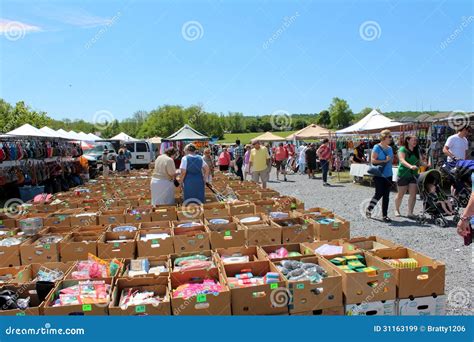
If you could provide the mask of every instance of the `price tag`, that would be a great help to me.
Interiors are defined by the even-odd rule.
[[[202,239],[205,237],[201,234],[200,234],[198,235],[197,236],[198,239]]]
[[[146,311],[146,307],[143,305],[139,305],[135,307],[135,312],[138,313],[144,313]]]
[[[333,225],[333,229],[339,229],[339,223],[338,222],[334,222]]]
[[[278,288],[278,284],[277,283],[274,283],[270,284],[270,289],[273,289],[271,290],[276,289]]]
[[[50,244],[44,244],[44,248],[48,250],[50,249]]]
[[[297,284],[296,287],[298,289],[304,289],[305,285],[303,284]]]
[[[119,243],[117,242],[116,242],[112,245],[116,248],[120,247],[119,246]]]
[[[391,277],[391,274],[389,272],[385,272],[383,276],[386,280],[387,279]]]
[[[224,232],[224,235],[227,236],[231,236],[231,232],[232,231],[228,230]]]
[[[205,294],[201,294],[197,295],[196,299],[197,303],[200,303],[207,302],[207,295]]]
[[[292,203],[291,205],[291,209],[296,209],[296,207],[297,207],[295,203]]]
[[[425,266],[421,268],[421,272],[424,273],[428,273],[429,272],[429,268],[426,266]]]
[[[157,239],[153,239],[152,242],[153,245],[158,244],[158,240]]]
[[[3,220],[0,220],[0,225],[3,225]]]
[[[355,248],[351,245],[349,245],[348,248],[349,251],[351,251]]]
[[[146,204],[150,204],[150,200],[148,198],[146,201]]]
[[[17,315],[15,316],[25,316],[26,315],[25,312],[20,312],[15,314]]]
[[[82,307],[83,312],[87,312],[92,311],[92,307],[91,304],[83,304]]]

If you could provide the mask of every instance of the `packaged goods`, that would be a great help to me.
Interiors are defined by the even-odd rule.
[[[114,277],[118,271],[123,265],[119,260],[115,259],[108,261],[101,259],[93,255],[89,254],[89,257],[87,261],[79,261],[76,266],[75,270],[71,273],[72,279],[90,279],[101,278]]]
[[[64,272],[58,269],[50,269],[44,266],[42,266],[39,270],[37,274],[36,279],[38,281],[53,282],[53,283],[60,280],[64,277]]]
[[[228,284],[231,289],[236,288],[241,288],[259,285],[276,283],[279,282],[279,277],[278,273],[274,272],[268,272],[263,276],[256,276],[249,270],[242,270],[241,273],[237,274],[233,277],[228,277]]]
[[[52,307],[85,304],[100,304],[107,303],[109,300],[111,286],[103,281],[84,281],[72,286],[64,288],[59,291],[59,297],[52,302]]]
[[[11,310],[15,309],[26,310],[29,306],[30,301],[30,297],[25,298],[21,298],[19,294],[12,290],[7,289],[0,291],[0,310]]]
[[[319,265],[312,263],[306,263],[294,260],[282,260],[277,267],[284,276],[290,281],[301,281],[308,280],[312,282],[320,282],[323,278],[327,277],[327,272]]]
[[[149,304],[157,306],[164,301],[164,297],[157,295],[151,291],[142,290],[139,288],[128,288],[122,290],[121,297],[120,296],[119,306],[124,309],[130,306],[141,305],[145,305]]]
[[[174,262],[174,271],[186,271],[200,269],[207,269],[215,266],[212,258],[204,255],[197,254],[192,256],[180,257],[176,258]]]
[[[186,299],[194,296],[201,295],[206,294],[204,295],[211,294],[216,295],[226,289],[222,285],[214,280],[210,279],[206,279],[199,283],[188,283],[178,286],[173,292],[173,298],[181,298]]]
[[[137,227],[133,226],[117,226],[112,229],[113,232],[132,232],[137,230]]]
[[[25,239],[26,238],[20,237],[8,237],[10,238],[5,238],[1,240],[0,241],[0,246],[5,247],[9,247],[18,245],[22,243]]]
[[[418,262],[416,259],[412,258],[401,258],[399,259],[385,259],[385,261],[389,263],[392,266],[396,268],[406,268],[413,269],[417,267],[418,267]]]

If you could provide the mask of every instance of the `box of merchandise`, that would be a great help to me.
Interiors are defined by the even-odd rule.
[[[44,226],[52,226],[67,227],[71,227],[71,217],[76,214],[80,213],[80,209],[62,209],[50,214],[48,217],[44,218],[43,223]]]
[[[208,220],[214,218],[218,218],[225,217],[229,216],[229,209],[226,204],[227,203],[208,203],[203,205],[204,211],[204,218]]]
[[[178,207],[177,212],[177,216],[179,221],[194,220],[203,220],[204,218],[204,212],[203,205],[201,204],[193,203],[188,203],[181,205],[183,206]]]
[[[281,196],[274,198],[275,201],[278,206],[280,212],[281,211],[300,210],[304,210],[304,203],[299,199],[295,197],[289,196]]]
[[[101,210],[92,210],[82,209],[77,212],[71,215],[70,219],[71,221],[71,227],[78,226],[89,226],[89,225],[93,226],[98,224],[98,216],[103,213],[102,212]]]
[[[328,209],[319,207],[314,207],[305,210],[303,209],[293,211],[294,216],[295,215],[300,216],[306,219],[311,219],[315,220],[325,218],[332,218],[334,217],[334,213]]]
[[[64,278],[66,280],[110,280],[123,274],[125,259],[118,258],[102,259],[96,256],[90,254],[87,259],[78,261],[74,263]]]
[[[248,214],[252,215],[256,213],[256,208],[255,204],[247,202],[237,201],[236,202],[230,203],[228,205],[229,210],[229,214],[232,216]]]
[[[18,273],[16,277],[10,282],[15,284],[34,283],[38,281],[43,282],[55,283],[61,280],[63,280],[73,266],[75,262],[47,262],[45,263],[28,265],[22,272]]]
[[[0,214],[0,228],[15,228],[16,226],[16,219],[10,217],[5,214],[1,213]]]
[[[151,213],[151,220],[154,221],[172,221],[177,220],[176,206],[160,206],[153,208],[153,209]]]
[[[282,243],[291,243],[314,242],[314,220],[308,220],[298,217],[293,218],[271,219],[271,221],[282,229]]]
[[[73,230],[71,227],[57,226],[52,226],[54,227],[49,226],[45,226],[40,230],[38,234],[43,235],[54,235],[59,234],[63,235],[71,233],[72,229]]]
[[[172,315],[201,315],[205,316],[212,315],[231,315],[231,293],[225,282],[224,277],[221,273],[218,268],[204,269],[179,272],[173,272],[170,276]]]
[[[304,250],[304,254],[314,254],[322,256],[329,256],[338,254],[355,253],[362,252],[356,248],[352,245],[348,243],[341,239],[329,241],[316,241],[309,243],[303,243]]]
[[[232,295],[232,315],[263,315],[288,314],[288,291],[285,282],[275,266],[269,261],[252,261],[254,262],[224,264],[222,270],[225,276],[226,283],[229,287]]]
[[[339,307],[335,307],[317,310],[297,313],[291,313],[291,315],[302,315],[306,316],[308,315],[313,316],[311,315],[322,316],[343,316],[344,314],[344,306],[337,306]]]
[[[269,198],[265,199],[254,201],[254,203],[256,207],[256,213],[262,213],[267,215],[271,212],[275,212],[278,211],[278,206],[273,199]]]
[[[343,292],[346,304],[354,304],[366,302],[384,301],[396,299],[396,272],[394,268],[390,266],[379,258],[366,252],[359,253],[349,253],[323,257],[320,260],[322,267],[331,267],[341,274]]]
[[[207,269],[214,268],[219,266],[218,260],[212,251],[208,250],[207,251],[180,253],[170,255],[170,263],[172,272],[182,272],[199,269]]]
[[[262,200],[267,199],[275,198],[280,196],[280,193],[277,191],[272,189],[268,189],[269,188],[265,189],[259,189],[258,192],[260,193]]]
[[[242,247],[220,248],[215,251],[218,263],[222,266],[227,264],[238,263],[242,263],[260,260],[268,260],[266,254],[260,247],[256,246],[248,246],[250,247],[240,246]]]
[[[151,217],[152,207],[150,206],[143,206],[139,207],[137,206],[126,210],[125,213],[125,223],[130,223],[151,222]]]
[[[175,253],[193,252],[197,252],[201,251],[210,250],[210,241],[209,234],[204,225],[194,225],[187,227],[177,227],[173,228],[173,240]]]
[[[339,307],[343,305],[342,282],[342,277],[337,271],[330,267],[322,267],[320,260],[323,257],[312,256],[314,257],[303,257],[298,260],[288,260],[272,261],[280,272],[288,287],[289,303],[289,312],[293,313],[317,310],[334,307]]]
[[[413,297],[422,297],[436,295],[443,295],[445,291],[445,264],[441,262],[407,248],[397,247],[399,248],[393,248],[379,249],[372,252],[376,256],[381,258],[388,265],[395,268],[396,272],[397,288],[397,298],[402,299]]]
[[[91,226],[85,225],[87,226],[76,226],[72,227],[72,231],[78,233],[104,233],[107,229],[110,226],[96,225],[89,225]]]
[[[206,225],[208,232],[209,230],[211,247],[212,249],[221,248],[235,247],[242,246],[246,245],[245,229],[236,223],[232,221],[232,217],[224,217],[220,218],[214,218],[206,219]]]
[[[347,304],[345,307],[345,315],[352,316],[392,316],[397,315],[396,310],[396,300],[387,300],[385,301],[381,301],[365,302],[358,304]]]
[[[0,309],[0,316],[36,316],[41,315],[42,307],[44,304],[44,298],[41,298],[42,293],[37,291],[36,284],[28,283],[27,284],[15,285],[14,284],[4,285],[0,287],[0,291],[3,296],[10,295],[11,300],[5,302]],[[46,296],[50,293],[47,293]]]
[[[237,189],[236,194],[239,200],[244,201],[256,201],[261,199],[261,195],[259,191],[255,190],[238,190]]]
[[[274,224],[266,223],[268,224],[243,225],[246,233],[246,241],[249,246],[256,246],[271,245],[280,244],[282,240],[282,229]]]
[[[23,279],[28,279],[29,269],[29,265],[25,266],[18,266],[4,267],[0,268],[0,285],[7,284],[13,282],[19,283],[20,281],[23,282]]]
[[[88,258],[88,254],[98,255],[97,247],[99,239],[102,237],[103,233],[93,232],[88,232],[76,233],[74,232],[66,238],[60,242],[60,260],[64,262],[67,261],[84,260]]]
[[[148,223],[142,223],[138,232],[137,245],[137,253],[138,257],[167,255],[174,253],[174,242],[172,229],[169,222],[162,222],[162,225],[156,225],[153,227],[153,222]],[[167,228],[164,227],[166,223],[169,224]]]
[[[326,240],[327,241],[344,238],[350,238],[350,222],[336,215],[335,214],[334,218],[325,218],[313,220],[314,222],[314,238],[317,240],[322,241]]]
[[[137,232],[133,231],[111,232],[109,231],[104,233],[97,243],[98,251],[98,257],[103,259],[120,258],[134,258],[136,253],[136,242]]]
[[[168,277],[159,277],[153,278],[143,277],[141,278],[118,278],[115,283],[111,297],[111,301],[109,307],[109,315],[114,316],[150,315],[171,315],[171,308],[170,295],[168,285]]]
[[[254,213],[250,214],[246,214],[234,215],[232,217],[234,222],[244,226],[259,225],[265,224],[269,223],[268,217],[265,214],[261,213]]]
[[[45,301],[43,311],[43,315],[90,315],[94,316],[103,315],[108,315],[108,308],[113,287],[112,279],[103,279],[101,280],[63,280],[55,287]]]
[[[376,236],[370,236],[368,237],[360,237],[348,239],[345,239],[346,242],[354,246],[355,249],[363,250],[368,251],[372,251],[380,249],[399,247],[401,246],[389,240]]]
[[[123,270],[117,277],[124,278],[152,277],[168,277],[169,273],[171,270],[171,262],[169,256],[160,256],[158,257],[140,257],[136,259],[127,259],[124,261]]]
[[[297,259],[305,255],[313,257],[314,253],[305,253],[305,249],[303,244],[297,243],[286,243],[284,244],[270,245],[266,245],[259,247],[266,253],[266,257],[272,261],[277,261],[287,259]]]
[[[117,207],[109,210],[104,210],[98,217],[98,224],[101,225],[117,224],[121,224],[125,223],[125,216],[124,211],[125,213],[126,208],[121,208]]]
[[[60,242],[69,236],[67,235],[56,234],[54,235],[38,235],[29,239],[20,245],[20,249],[21,261],[23,265],[35,263],[39,263],[56,261],[60,261]]]
[[[11,231],[13,235],[8,234],[4,235],[0,238],[0,267],[4,267],[17,266],[21,265],[20,252],[20,247],[29,237],[22,235],[16,235],[14,231]]]
[[[442,316],[446,315],[446,295],[432,295],[434,296],[419,297],[415,298],[401,299],[397,300],[397,314],[401,316]]]

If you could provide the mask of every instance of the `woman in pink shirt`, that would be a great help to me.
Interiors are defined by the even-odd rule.
[[[229,152],[228,152],[226,147],[223,147],[221,154],[220,154],[218,159],[219,169],[221,171],[227,171],[229,170],[229,166],[231,161],[231,157]]]
[[[247,175],[251,175],[252,173],[250,169],[250,160],[251,146],[247,144],[245,147],[244,162],[243,168],[244,170],[244,180],[246,180],[247,176]]]
[[[275,152],[275,156],[276,172],[277,180],[279,180],[279,176],[280,170],[284,177],[284,181],[287,181],[286,174],[286,165],[288,157],[289,156],[287,148],[282,144],[284,143],[280,143],[278,147],[276,148]]]

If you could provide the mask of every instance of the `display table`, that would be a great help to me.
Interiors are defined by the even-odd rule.
[[[371,165],[367,164],[356,164],[352,163],[350,167],[350,175],[353,177],[358,177],[362,178],[365,176],[373,177],[369,173],[368,175],[367,171]],[[393,167],[393,178],[392,176],[393,181],[396,181],[397,169],[397,167]]]

